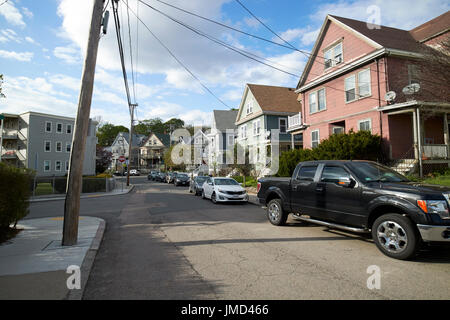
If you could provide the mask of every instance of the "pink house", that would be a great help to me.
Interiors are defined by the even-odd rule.
[[[288,130],[292,135],[303,134],[303,143],[305,148],[313,148],[331,135],[349,131],[368,130],[382,137],[384,152],[390,159],[402,164],[408,171],[418,168],[422,174],[423,163],[450,165],[448,115],[450,111],[449,84],[436,78],[435,74],[427,74],[427,51],[430,47],[438,48],[439,44],[450,36],[450,11],[412,30],[403,30],[382,26],[372,26],[364,22],[330,15],[326,18],[296,90],[302,103],[302,112],[288,119]]]

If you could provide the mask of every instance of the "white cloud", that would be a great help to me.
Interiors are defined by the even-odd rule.
[[[80,53],[78,49],[72,45],[64,47],[56,47],[53,51],[54,56],[60,59],[69,64],[76,64],[81,62],[81,57]]]
[[[31,52],[20,52],[10,51],[0,50],[0,58],[11,59],[28,62],[32,59],[34,54]]]
[[[14,1],[10,0],[9,1],[2,5],[0,9],[0,15],[4,17],[6,21],[14,25],[21,27],[25,27],[26,25],[24,21],[23,22],[23,17],[19,10],[15,7]]]
[[[20,38],[14,30],[10,29],[3,29],[5,30],[1,30],[1,32],[3,36],[3,38],[6,38],[4,42],[11,41],[13,41],[17,43],[21,43],[22,42]]]
[[[79,91],[80,89],[81,84],[81,80],[76,78],[61,74],[57,74],[49,77],[49,81],[54,84],[74,91]]]
[[[23,14],[29,18],[33,18],[34,15],[33,14],[28,8],[24,7],[22,7],[22,10]]]
[[[32,38],[28,36],[26,36],[25,39],[26,41],[32,44],[39,45],[39,43],[37,42]]]

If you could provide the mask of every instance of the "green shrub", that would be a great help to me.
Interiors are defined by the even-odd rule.
[[[33,182],[34,174],[32,170],[12,167],[0,162],[0,229],[5,230],[9,228],[10,224],[15,223],[26,216],[28,213],[29,203],[28,201],[31,194],[31,186]]]
[[[280,157],[279,168],[277,176],[286,177],[291,176],[296,167],[299,162],[315,160],[366,160],[379,161],[384,158],[381,154],[381,137],[377,135],[373,135],[368,131],[359,131],[355,133],[351,130],[349,133],[332,135],[327,139],[322,140],[317,148],[311,149],[297,149],[283,152]]]

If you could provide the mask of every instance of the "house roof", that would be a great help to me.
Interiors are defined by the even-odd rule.
[[[341,22],[352,29],[370,39],[383,47],[393,49],[415,52],[420,52],[421,47],[410,33],[409,31],[385,26],[381,26],[372,29],[368,28],[367,22],[331,15],[329,16]]]
[[[134,147],[139,147],[146,137],[145,135],[139,134],[133,134],[132,145]],[[115,143],[119,136],[123,136],[124,138],[127,142],[129,145],[129,133],[127,132],[119,132],[113,144]]]
[[[409,31],[409,32],[415,40],[421,42],[438,35],[446,31],[450,31],[450,11],[447,12]]]
[[[297,113],[301,110],[301,106],[297,99],[298,96],[295,92],[295,88],[261,85],[252,84],[248,84],[248,86],[257,101],[263,112],[271,111],[272,112],[292,112]]]
[[[235,123],[238,112],[238,110],[213,110],[213,120],[215,123],[216,129],[218,130],[235,129],[236,127]]]
[[[163,146],[169,147],[170,143],[170,135],[161,133],[154,133],[154,135],[165,145]]]

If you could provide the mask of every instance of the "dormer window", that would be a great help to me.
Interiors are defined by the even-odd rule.
[[[249,101],[246,106],[246,113],[247,115],[252,113],[253,111],[253,101]]]
[[[340,42],[335,45],[327,49],[324,53],[324,59],[325,69],[327,69],[335,66],[343,62],[343,51],[342,42]]]

